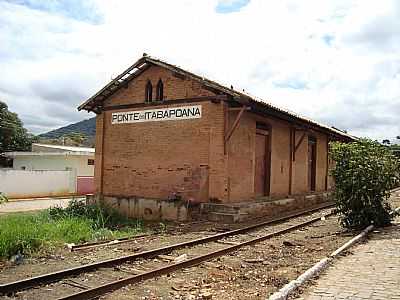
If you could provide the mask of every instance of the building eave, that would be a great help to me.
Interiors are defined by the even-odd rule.
[[[48,156],[54,157],[55,156],[89,156],[94,157],[95,154],[91,152],[77,152],[73,151],[75,152],[5,152],[1,155],[12,158],[21,157],[26,157],[37,156],[41,157]]]
[[[101,112],[103,108],[103,102],[120,88],[127,85],[131,80],[138,76],[151,65],[155,65],[167,69],[176,74],[178,74],[184,78],[188,78],[200,82],[203,86],[216,92],[216,94],[224,94],[229,96],[231,100],[241,105],[249,106],[255,111],[263,110],[267,114],[273,114],[281,116],[285,119],[311,127],[314,127],[325,132],[334,138],[343,139],[347,141],[352,141],[358,138],[345,132],[310,119],[288,110],[276,106],[271,103],[244,92],[238,91],[223,85],[217,82],[191,72],[157,58],[152,57],[145,55],[110,82],[94,95],[78,107],[78,110],[85,110],[94,112],[97,114]]]

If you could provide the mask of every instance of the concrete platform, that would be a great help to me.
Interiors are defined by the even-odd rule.
[[[254,201],[231,203],[202,203],[201,205],[200,212],[201,216],[211,221],[226,223],[233,223],[245,221],[257,217],[274,217],[293,211],[305,209],[308,207],[312,207],[330,201],[328,192],[322,192],[324,193],[319,193],[307,195],[297,195],[290,198],[277,199],[273,200],[263,197],[262,199],[258,199]]]
[[[138,218],[151,221],[162,220],[185,221],[189,219],[190,217],[187,203],[182,201],[166,200],[137,197],[109,196],[104,196],[88,195],[86,201],[90,203],[101,201],[110,207],[115,209],[128,218]]]
[[[400,218],[396,218],[394,226],[376,230],[371,234],[368,242],[360,245],[352,249],[350,255],[342,257],[323,273],[319,277],[314,286],[305,291],[298,299],[314,300],[337,299],[367,300],[395,299],[400,300]]]

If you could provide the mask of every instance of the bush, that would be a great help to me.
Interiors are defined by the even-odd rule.
[[[335,142],[330,144],[331,148],[331,157],[335,162],[335,167],[331,172],[335,182],[335,189],[334,196],[337,210],[340,215],[342,225],[347,228],[362,228],[372,223],[378,226],[384,226],[390,224],[392,217],[389,213],[392,209],[387,201],[390,195],[389,191],[398,185],[400,180],[399,171],[400,164],[397,158],[385,147],[376,142],[366,139],[362,139],[358,141],[350,143],[343,143]]]

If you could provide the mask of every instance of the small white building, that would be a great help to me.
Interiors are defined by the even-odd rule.
[[[38,190],[40,190],[40,196],[53,196],[64,194],[76,194],[80,195],[94,193],[94,184],[93,180],[94,174],[94,162],[95,149],[91,148],[41,144],[36,143],[32,145],[32,152],[6,152],[4,155],[13,159],[13,170],[3,170],[3,184],[0,183],[0,191],[7,178],[9,183],[8,188],[3,186],[3,190],[10,190],[10,185],[14,186],[12,190],[19,190],[10,192],[21,197],[25,196],[21,189],[16,187],[18,178],[22,180],[20,184],[27,186],[32,185],[32,181],[43,188]],[[59,179],[65,183],[59,184],[52,180],[58,176],[66,179]],[[30,196],[37,196],[38,192],[28,192],[33,189],[28,189],[26,193]],[[68,189],[65,187],[61,188],[61,185],[67,185],[67,176],[68,178]],[[55,185],[60,185],[60,188],[55,189]],[[49,191],[46,195],[46,186]],[[40,182],[37,182],[41,176]]]
[[[13,158],[13,169],[26,170],[76,170],[77,176],[94,176],[94,156],[95,148],[77,147],[56,145],[38,144],[32,144],[32,152],[7,152],[6,156]]]

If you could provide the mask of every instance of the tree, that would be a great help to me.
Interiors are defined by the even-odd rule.
[[[40,137],[40,142],[46,144],[62,145],[67,146],[87,146],[92,144],[90,140],[84,133],[76,132],[71,132],[62,135],[56,138],[46,138]]]
[[[390,195],[389,190],[399,185],[400,181],[400,162],[392,153],[388,147],[382,145],[377,142],[366,139],[362,139],[348,144],[337,142],[331,143],[331,157],[335,162],[335,166],[332,171],[332,175],[335,181],[335,187],[334,198],[337,210],[340,216],[342,225],[348,228],[361,228],[373,223],[377,226],[383,226],[387,225],[391,222],[392,216],[388,213],[392,210],[387,200]]]
[[[60,139],[63,139],[63,141],[68,140],[68,144],[69,143],[74,146],[82,146],[82,145],[86,139],[86,137],[84,133],[74,132],[72,132],[62,136]]]
[[[400,159],[400,144],[393,144],[389,146],[390,151],[398,158]]]
[[[382,142],[382,144],[389,145],[390,145],[390,140],[386,139],[385,138]]]
[[[10,112],[6,103],[0,101],[0,152],[13,151],[29,151],[32,143],[37,138],[31,134],[27,133],[27,130],[23,126],[23,124],[16,113]]]

